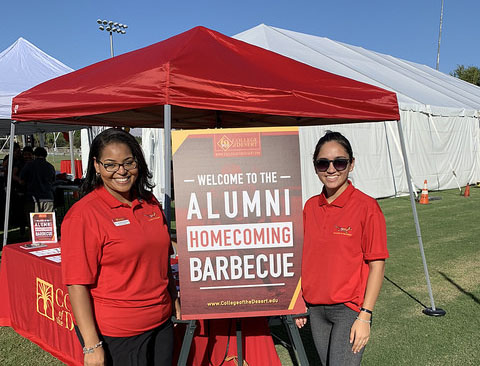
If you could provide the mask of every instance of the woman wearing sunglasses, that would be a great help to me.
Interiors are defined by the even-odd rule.
[[[328,132],[318,141],[313,158],[315,171],[323,185],[322,193],[309,199],[304,206],[304,239],[302,269],[302,285],[303,295],[309,309],[312,333],[317,351],[323,365],[360,365],[363,352],[370,336],[370,329],[374,307],[382,285],[385,261],[388,256],[386,241],[386,229],[384,217],[376,201],[355,188],[348,179],[349,173],[353,170],[355,163],[351,146],[348,140],[338,132]],[[297,326],[304,327],[307,318],[296,318]]]
[[[90,150],[86,179],[82,187],[83,198],[69,210],[62,224],[61,237],[63,283],[67,285],[76,325],[75,329],[83,349],[85,365],[168,365],[172,363],[173,330],[170,318],[172,311],[172,302],[176,297],[176,290],[170,273],[169,258],[171,243],[167,226],[161,207],[152,193],[151,174],[148,170],[141,148],[133,136],[123,130],[111,128],[102,132],[93,141]]]

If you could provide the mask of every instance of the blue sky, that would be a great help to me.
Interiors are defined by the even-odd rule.
[[[5,49],[19,37],[23,37],[44,51],[72,68],[77,69],[110,57],[109,33],[100,31],[96,22],[98,18],[114,20],[129,25],[126,35],[114,35],[115,54],[120,54],[152,44],[199,25],[205,26],[230,36],[262,23],[272,26],[325,37],[426,65],[435,68],[437,49],[441,0],[271,0],[187,0],[166,1],[158,0],[19,0],[2,2],[2,21],[0,25],[0,50]],[[480,0],[445,0],[440,62],[440,72],[451,73],[458,64],[480,67],[480,27],[477,20],[480,9]]]

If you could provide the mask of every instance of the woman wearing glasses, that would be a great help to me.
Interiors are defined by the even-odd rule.
[[[303,295],[309,309],[312,333],[316,347],[323,365],[360,365],[364,348],[369,339],[373,310],[382,285],[385,260],[388,256],[386,241],[386,229],[384,217],[376,201],[355,188],[348,179],[349,173],[353,170],[355,163],[351,146],[348,140],[338,132],[328,132],[318,141],[313,158],[314,167],[317,175],[324,186],[321,194],[310,198],[306,203],[304,209],[304,240],[302,270],[302,285]],[[307,318],[296,318],[297,326],[304,327]]]
[[[86,179],[82,187],[83,198],[69,210],[62,224],[61,239],[63,280],[68,288],[78,336],[84,352],[84,365],[171,365],[173,344],[173,330],[171,321],[172,303],[176,297],[175,287],[170,274],[169,255],[171,248],[170,236],[163,213],[151,190],[153,186],[150,182],[151,174],[148,170],[141,148],[133,136],[123,130],[111,128],[102,132],[93,141],[90,150]]]

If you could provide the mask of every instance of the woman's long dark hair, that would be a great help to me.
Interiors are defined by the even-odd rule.
[[[353,151],[350,143],[348,139],[339,132],[327,131],[325,135],[318,140],[313,157],[314,165],[318,155],[321,148],[325,143],[330,141],[334,141],[340,144],[347,152],[350,163],[352,163],[353,159],[354,159],[353,155]]]
[[[138,171],[138,175],[132,188],[136,197],[149,201],[153,198],[152,189],[155,185],[151,182],[152,174],[148,169],[143,152],[139,144],[131,134],[119,128],[110,128],[105,130],[95,137],[90,147],[86,177],[81,189],[81,195],[84,196],[103,184],[101,177],[97,176],[94,164],[94,159],[99,160],[104,148],[111,143],[123,143],[129,147],[133,156],[137,162]]]

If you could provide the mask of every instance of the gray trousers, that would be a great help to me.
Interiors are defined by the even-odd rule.
[[[353,344],[350,344],[349,339],[351,328],[355,320],[358,313],[343,304],[335,304],[333,305],[309,305],[311,330],[316,348],[323,366],[360,366],[364,348],[355,355],[352,351]]]

